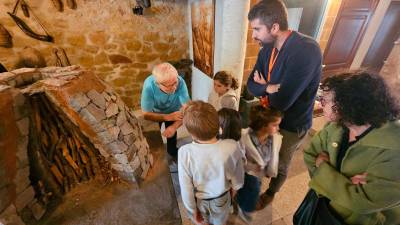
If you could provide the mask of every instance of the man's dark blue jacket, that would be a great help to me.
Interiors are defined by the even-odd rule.
[[[312,116],[315,97],[321,77],[322,59],[321,51],[317,42],[311,38],[298,32],[293,31],[284,44],[281,49],[271,74],[271,78],[269,84],[281,84],[280,88],[278,92],[268,95],[270,106],[284,112],[284,117],[280,126],[283,129],[294,132],[301,132],[310,128],[312,123]],[[256,64],[248,79],[247,84],[248,89],[254,96],[263,96],[267,95],[266,90],[267,85],[261,85],[255,82],[253,78],[255,70],[259,71],[266,80],[269,64],[269,60],[273,46],[272,44],[264,45],[259,52]]]

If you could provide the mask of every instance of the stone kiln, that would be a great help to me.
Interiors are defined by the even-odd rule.
[[[84,71],[75,65],[68,67],[51,67],[40,69],[22,69],[0,74],[0,223],[10,223],[23,224],[23,221],[39,220],[44,214],[52,199],[58,199],[78,184],[94,179],[107,183],[120,179],[136,185],[140,180],[145,178],[147,173],[153,162],[147,142],[142,133],[141,126],[131,110],[125,105],[121,99],[106,83],[88,71]]]

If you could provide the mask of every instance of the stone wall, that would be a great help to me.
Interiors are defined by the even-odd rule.
[[[40,219],[45,212],[44,208],[40,205],[35,197],[35,193],[33,188],[29,179],[29,168],[27,147],[28,143],[29,118],[27,116],[28,109],[26,107],[26,102],[24,96],[19,92],[7,85],[0,82],[0,133],[0,220],[0,224],[24,224],[18,215],[28,214],[36,219]],[[24,108],[26,110],[20,110]]]
[[[244,68],[243,75],[243,84],[246,84],[249,76],[252,71],[255,64],[257,60],[258,53],[260,48],[260,46],[258,42],[252,39],[252,29],[249,22],[249,24],[247,32],[247,40],[246,51]],[[250,3],[250,8],[259,2],[261,0],[251,0]]]
[[[10,70],[12,70],[22,49],[26,46],[34,47],[44,55],[48,66],[55,66],[55,59],[52,50],[56,47],[64,48],[72,64],[79,65],[94,72],[108,82],[129,107],[136,109],[140,108],[140,94],[143,82],[155,64],[165,61],[177,60],[188,57],[187,16],[187,0],[151,0],[152,7],[145,10],[143,16],[134,15],[131,8],[136,0],[117,1],[113,0],[93,0],[77,1],[77,8],[73,10],[64,5],[64,12],[57,11],[51,1],[32,0],[26,1],[50,34],[54,37],[55,43],[42,42],[25,35],[17,26],[7,13],[13,10],[15,0],[2,0],[0,4],[0,23],[9,31],[13,38],[13,48],[0,47],[0,62]],[[25,18],[20,8],[16,14],[38,33],[43,33],[32,17]]]

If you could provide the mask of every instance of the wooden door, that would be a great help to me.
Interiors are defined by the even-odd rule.
[[[394,46],[394,42],[399,39],[400,35],[400,1],[392,1],[386,13],[378,30],[363,62],[362,67],[368,68],[373,70],[377,72],[380,71],[385,62]]]
[[[326,48],[324,52],[324,57],[323,61],[324,67],[324,72],[345,68],[349,68],[354,58],[356,52],[364,34],[369,21],[373,14],[379,0],[342,0],[341,6],[336,19]]]

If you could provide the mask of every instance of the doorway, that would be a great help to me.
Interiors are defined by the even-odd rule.
[[[380,71],[394,46],[395,41],[400,38],[400,1],[392,1],[389,6],[378,30],[368,51],[365,57],[361,66],[378,72]]]
[[[324,74],[340,69],[349,68],[354,58],[355,54],[364,35],[366,29],[379,1],[380,0],[343,0],[340,7],[338,15],[336,19],[325,50],[323,59],[324,69],[323,68]]]

